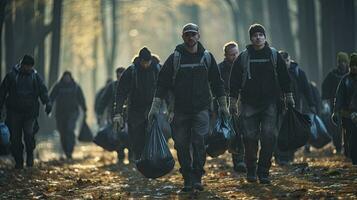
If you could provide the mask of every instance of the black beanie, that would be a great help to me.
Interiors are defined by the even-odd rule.
[[[252,24],[249,29],[249,34],[251,38],[253,34],[257,32],[263,33],[263,34],[266,38],[265,29],[261,24]]]
[[[151,52],[149,51],[147,47],[143,47],[140,51],[139,54],[139,58],[145,61],[147,61],[151,60],[152,56],[151,57]]]
[[[28,55],[24,55],[20,62],[20,64],[29,65],[33,66],[34,64],[34,58],[32,56]]]

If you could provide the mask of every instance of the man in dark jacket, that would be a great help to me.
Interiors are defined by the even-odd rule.
[[[109,117],[110,117],[110,121],[112,118],[112,116],[106,116],[109,115],[106,111],[103,111],[105,116],[104,117],[102,112],[102,114],[98,114],[100,113],[100,105],[103,94],[108,86],[114,81],[110,78],[108,79],[107,80],[105,86],[104,86],[97,92],[95,96],[94,109],[97,119],[97,123],[99,127],[100,127],[107,123]]]
[[[125,68],[121,67],[120,67],[116,69],[116,76],[117,80],[113,82],[110,83],[105,89],[101,97],[100,98],[98,108],[98,114],[101,116],[105,115],[104,114],[105,110],[107,110],[108,119],[111,121],[111,119],[114,114],[114,107],[113,107],[115,99],[117,94],[117,90],[120,78],[125,70]],[[117,150],[117,153],[118,163],[124,162],[125,154],[124,149],[129,146],[125,144],[122,144],[119,150]],[[124,116],[124,122],[126,122],[127,121]],[[129,156],[131,154],[130,150],[129,152]],[[130,162],[131,158],[129,158]]]
[[[124,113],[123,106],[126,100],[128,105],[128,129],[130,148],[134,155],[134,159],[140,159],[145,143],[145,136],[147,124],[148,124],[147,115],[154,97],[157,79],[160,68],[159,63],[155,62],[148,48],[145,47],[140,50],[139,54],[140,55],[133,60],[133,64],[126,69],[119,81],[114,109],[115,116],[113,117],[114,129],[118,131],[124,126]]]
[[[83,111],[85,119],[87,107],[86,109],[85,99],[82,90],[78,84],[74,80],[70,72],[65,70],[59,82],[55,84],[50,94],[50,98],[52,102],[56,102],[56,114],[55,112],[57,130],[59,131],[60,135],[60,139],[63,151],[68,159],[72,159],[72,154],[74,149],[75,141],[75,135],[74,131],[79,114],[79,106]]]
[[[224,83],[225,92],[228,99],[229,95],[229,84],[230,80],[229,80],[234,60],[238,57],[239,53],[239,48],[237,43],[232,41],[227,43],[226,43],[223,48],[225,59],[224,57],[224,61],[218,64],[221,76],[224,82]],[[233,166],[235,171],[238,172],[246,172],[246,167],[244,161],[244,147],[242,143],[241,145],[239,145],[238,153],[233,153],[232,156]],[[215,114],[212,118],[211,122],[214,122],[216,118],[215,116],[218,114],[218,102],[215,102]]]
[[[281,57],[277,50],[270,48],[266,40],[265,30],[263,26],[259,24],[252,24],[249,29],[251,45],[248,45],[246,50],[241,53],[234,63],[231,74],[230,81],[230,112],[240,114],[245,150],[245,159],[247,170],[247,182],[257,182],[256,173],[262,184],[270,183],[269,172],[271,165],[271,160],[278,132],[277,127],[277,122],[278,114],[277,103],[280,99],[280,88],[284,94],[285,103],[294,106],[294,101],[290,86],[290,79],[285,62]],[[261,148],[259,154],[258,168],[257,165],[257,157],[258,145],[259,139]],[[240,104],[238,112],[237,102],[239,98]]]
[[[343,77],[338,87],[336,94],[336,101],[334,113],[334,117],[336,115],[340,118],[342,118],[342,125],[345,130],[344,139],[344,145],[346,153],[352,160],[352,164],[356,166],[357,164],[357,54],[355,53],[351,55],[350,68],[350,73],[349,73]]]
[[[173,54],[171,54],[165,62],[163,67],[159,75],[157,90],[151,108],[149,115],[149,120],[159,113],[160,107],[169,90],[173,91],[175,101],[174,106],[173,129],[173,138],[177,152],[178,159],[181,167],[180,171],[184,179],[184,186],[182,191],[191,191],[192,189],[203,190],[201,179],[204,172],[204,166],[206,159],[206,155],[204,138],[209,133],[209,115],[208,110],[211,102],[210,87],[215,97],[217,97],[220,106],[220,110],[225,115],[229,115],[227,107],[227,101],[224,91],[224,87],[219,70],[213,55],[206,50],[199,41],[200,36],[198,25],[190,23],[183,26],[182,37],[184,43],[177,46]]]
[[[52,107],[48,95],[47,89],[38,73],[33,68],[34,64],[34,60],[30,55],[25,55],[22,59],[5,77],[0,86],[0,107],[1,109],[6,102],[6,110],[7,110],[5,122],[10,131],[11,149],[11,153],[15,160],[15,169],[23,169],[23,149],[22,136],[24,139],[26,150],[26,165],[32,168],[34,160],[33,153],[35,147],[34,127],[35,121],[39,114],[39,104],[38,99],[40,98],[42,103],[46,105],[45,113],[49,114]]]
[[[348,74],[348,65],[349,61],[348,54],[344,52],[339,52],[337,55],[337,68],[331,71],[324,80],[322,84],[322,95],[323,107],[325,108],[325,112],[328,116],[327,119],[329,119],[331,114],[334,109],[334,105],[336,92],[337,87],[344,75]],[[329,120],[325,120],[327,122],[327,126],[329,130],[332,134],[333,143],[336,149],[336,153],[340,153],[342,148],[342,137],[341,120],[338,120],[336,125]]]

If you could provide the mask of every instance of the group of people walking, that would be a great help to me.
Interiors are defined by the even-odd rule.
[[[269,45],[264,26],[255,23],[249,27],[250,44],[240,53],[237,42],[228,42],[223,48],[225,59],[217,65],[214,55],[207,50],[200,41],[200,30],[196,24],[188,23],[182,29],[183,43],[178,45],[161,67],[159,58],[144,46],[128,68],[118,68],[116,72],[117,80],[110,82],[97,94],[95,108],[99,124],[112,123],[115,131],[119,132],[127,124],[129,137],[129,157],[131,161],[139,160],[145,144],[146,130],[148,123],[164,109],[172,125],[172,136],[184,182],[182,191],[203,190],[202,177],[205,172],[204,167],[206,160],[205,140],[217,115],[228,117],[232,115],[239,115],[239,126],[243,136],[243,143],[232,157],[235,172],[246,172],[246,181],[270,184],[270,171],[273,154],[278,164],[288,164],[293,161],[294,152],[281,152],[276,147],[279,126],[278,119],[282,112],[289,105],[304,113],[330,112],[332,118],[330,126],[334,129],[333,139],[337,154],[344,149],[345,155],[351,158],[353,164],[357,165],[357,84],[357,54],[338,53],[338,67],[328,75],[322,86],[322,103],[315,85],[309,82],[305,73],[286,51],[279,51]],[[56,102],[56,112],[57,128],[60,133],[62,146],[67,158],[71,158],[75,141],[74,132],[75,121],[78,117],[78,109],[81,108],[86,116],[86,106],[84,96],[80,87],[73,79],[70,72],[65,72],[48,96],[46,87],[40,77],[33,68],[34,60],[29,56],[24,56],[19,65],[15,66],[11,72],[7,74],[1,85],[0,106],[6,102],[7,114],[6,123],[11,131],[12,154],[15,158],[16,168],[23,168],[23,152],[22,135],[24,135],[27,157],[27,166],[33,166],[34,133],[32,132],[34,123],[38,115],[38,98],[46,106],[46,113],[51,112],[52,104]],[[117,151],[119,160],[124,159],[124,147]],[[307,144],[304,151],[309,152],[310,148]]]

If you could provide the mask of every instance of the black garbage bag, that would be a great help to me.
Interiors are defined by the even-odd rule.
[[[117,133],[113,131],[113,125],[111,124],[109,124],[107,125],[101,129],[99,131],[95,137],[93,141],[96,144],[104,149],[108,151],[114,151],[119,150],[122,144],[121,145],[120,138],[120,134]]]
[[[173,157],[168,146],[157,118],[154,118],[149,127],[144,149],[142,153],[141,158],[137,161],[136,166],[139,172],[143,174],[146,178],[157,178],[165,175],[171,171],[174,168],[175,162]]]
[[[78,138],[79,141],[84,142],[93,142],[93,136],[92,132],[89,127],[85,120],[84,120],[82,124]]]
[[[158,114],[157,116],[159,125],[161,128],[163,132],[164,138],[165,136],[166,141],[172,137],[172,129],[170,124],[168,120],[168,116],[165,114]]]
[[[282,122],[282,124],[279,131],[278,139],[277,143],[279,150],[284,151],[295,150],[300,147],[304,146],[308,141],[310,133],[310,129],[311,123],[309,116],[301,113],[294,109],[293,107],[289,106],[286,112],[283,117]]]
[[[312,125],[311,126],[311,134],[309,139],[309,143],[314,147],[317,148],[321,148],[323,147],[330,142],[331,142],[331,137],[328,132],[326,127],[322,120],[318,116],[314,114],[310,114],[309,116],[311,120]]]
[[[232,140],[231,141],[229,147],[228,145],[228,149],[229,153],[239,153],[239,150],[243,148],[241,147],[244,145],[242,136],[239,123],[240,123],[239,116],[234,114],[231,118],[231,124],[235,133],[235,138]]]
[[[236,139],[236,134],[232,125],[231,124],[231,120],[226,118],[221,115],[219,115],[216,122],[215,126],[212,132],[208,137],[207,140],[207,144],[206,151],[208,155],[212,157],[216,157],[223,154],[227,149],[230,149],[230,151],[235,151],[236,146],[235,148],[234,142],[237,138]]]
[[[1,122],[0,125],[0,155],[8,155],[10,152],[10,132],[8,128],[5,124],[6,123]]]

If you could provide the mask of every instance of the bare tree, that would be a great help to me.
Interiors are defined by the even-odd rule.
[[[7,4],[7,0],[2,0],[4,1],[0,1],[0,80],[2,77],[2,61],[1,63],[2,59],[2,34],[3,26],[5,18],[5,9]]]
[[[62,6],[62,0],[54,0],[53,8],[52,31],[51,52],[50,66],[49,81],[49,86],[52,86],[56,81],[58,77],[59,69],[60,48],[61,34],[61,26]]]

